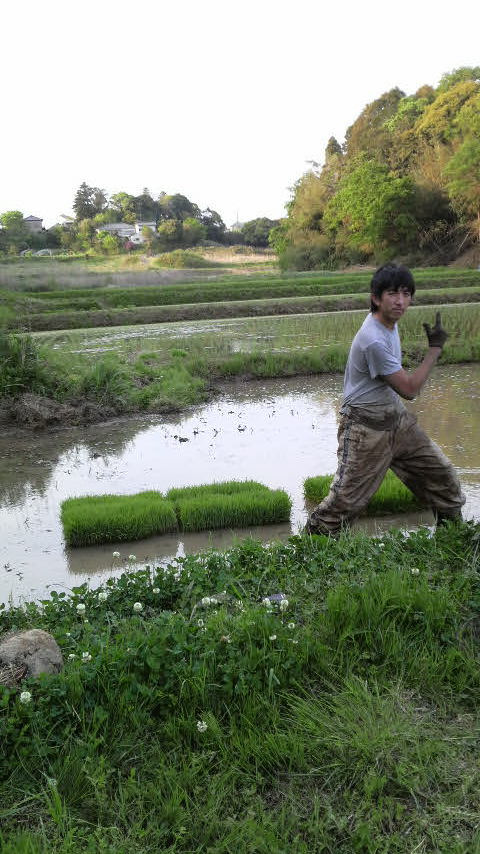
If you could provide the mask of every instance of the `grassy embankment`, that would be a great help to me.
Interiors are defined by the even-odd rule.
[[[368,275],[362,273],[330,276],[268,276],[243,280],[145,288],[104,288],[100,290],[58,290],[42,293],[4,291],[0,308],[20,328],[48,325],[53,331],[34,337],[43,350],[27,372],[23,355],[16,359],[23,376],[20,381],[11,367],[12,380],[2,382],[3,395],[26,388],[64,400],[91,398],[122,411],[176,409],[205,399],[213,382],[235,376],[261,377],[343,371],[350,343],[364,315],[363,310],[355,311],[352,306],[368,306]],[[417,272],[418,301],[430,304],[413,307],[401,321],[402,339],[407,365],[416,361],[426,347],[421,322],[433,319],[433,306],[442,306],[445,325],[451,334],[442,359],[448,362],[472,361],[480,357],[480,303],[449,305],[448,300],[466,302],[480,297],[476,271],[422,270]],[[146,317],[198,317],[199,311],[207,316],[205,320],[141,325]],[[52,327],[83,324],[82,331],[60,332]],[[90,323],[120,323],[124,325],[87,330]],[[233,316],[225,320],[214,319],[219,310]],[[270,313],[264,317],[237,318],[244,312],[248,315]],[[6,362],[13,366],[7,347]],[[276,309],[290,314],[275,316]]]
[[[103,590],[75,589],[72,598],[55,592],[41,604],[0,610],[1,630],[41,627],[54,634],[65,656],[65,672],[0,691],[0,844],[3,854],[148,854],[231,854],[311,854],[404,854],[410,852],[469,854],[480,851],[479,814],[479,622],[480,618],[479,541],[472,525],[441,529],[433,538],[423,529],[406,538],[394,532],[380,540],[359,535],[342,537],[338,542],[308,536],[265,547],[248,539],[222,555],[214,552],[179,559],[167,568],[129,574],[108,581]],[[261,601],[281,591],[285,598],[270,604]]]
[[[273,490],[255,481],[230,481],[219,483],[171,489],[164,495],[155,491],[147,491],[132,495],[100,495],[69,498],[61,503],[61,517],[66,544],[70,547],[141,539],[155,534],[245,527],[249,525],[261,525],[289,521],[292,503],[285,491]]]

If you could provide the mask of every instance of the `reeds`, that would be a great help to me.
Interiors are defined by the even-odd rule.
[[[250,525],[258,525],[288,521],[291,508],[291,500],[283,490],[274,490],[254,481],[231,481],[170,490],[165,497],[160,492],[150,491],[128,496],[101,495],[66,499],[61,505],[61,516],[66,544],[71,547],[135,540],[158,534],[170,533],[176,531],[196,531],[231,527],[240,528]]]
[[[382,484],[370,500],[365,510],[366,515],[375,516],[387,515],[391,513],[401,513],[419,509],[422,505],[416,497],[399,479],[390,469]],[[333,479],[333,474],[308,478],[304,481],[304,492],[305,498],[312,502],[319,503],[327,496]]]

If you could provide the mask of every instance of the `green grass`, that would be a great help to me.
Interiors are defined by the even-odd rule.
[[[160,492],[151,491],[122,496],[110,495],[88,496],[66,499],[61,506],[61,517],[66,545],[72,547],[85,546],[95,544],[136,540],[156,534],[170,533],[177,530],[186,531],[197,531],[289,521],[292,502],[284,491],[271,489],[254,481],[230,481],[192,487],[172,489],[164,497]]]
[[[391,513],[400,513],[418,509],[422,506],[416,497],[399,479],[390,469],[379,488],[370,500],[365,510],[366,514],[372,516],[387,515]],[[334,475],[325,475],[307,478],[304,483],[304,492],[305,498],[319,504],[328,494]]]
[[[425,528],[406,537],[395,531],[379,540],[345,534],[338,540],[305,537],[266,546],[246,539],[224,554],[212,551],[179,559],[170,565],[109,579],[101,592],[81,585],[69,596],[55,591],[41,603],[0,609],[0,631],[38,627],[53,633],[65,657],[65,670],[58,675],[25,681],[17,688],[0,688],[0,848],[7,854],[148,854],[159,851],[169,854],[311,854],[403,854],[407,851],[444,854],[479,854],[480,716],[478,711],[480,591],[478,526],[463,524],[442,529],[432,536]],[[285,599],[267,607],[261,600],[281,590]],[[31,692],[31,703],[20,703],[20,691]]]

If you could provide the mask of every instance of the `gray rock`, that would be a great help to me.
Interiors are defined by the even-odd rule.
[[[33,629],[2,637],[0,641],[0,684],[12,685],[17,684],[22,678],[35,677],[43,673],[52,674],[60,672],[63,668],[63,657],[60,649],[54,638],[48,633],[39,629]]]

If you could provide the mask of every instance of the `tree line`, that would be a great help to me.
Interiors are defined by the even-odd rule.
[[[311,162],[311,168],[295,183],[287,209],[288,215],[271,233],[270,240],[284,268],[303,269],[328,268],[350,263],[378,262],[398,256],[411,263],[446,264],[467,248],[480,240],[480,67],[462,67],[444,75],[436,89],[426,84],[409,96],[396,87],[366,106],[347,131],[344,145],[331,136],[325,151],[324,163]]]
[[[107,226],[116,223],[149,223],[142,228],[143,249],[151,254],[212,243],[226,245],[245,244],[257,247],[268,247],[269,231],[281,221],[260,217],[228,230],[219,213],[209,207],[203,210],[184,195],[161,193],[155,198],[146,187],[138,196],[122,191],[108,197],[105,190],[83,182],[76,192],[72,207],[75,215],[60,225],[34,233],[30,232],[20,211],[8,211],[0,216],[0,254],[16,254],[23,250],[49,248],[77,252],[95,251],[107,254],[134,250],[134,246],[127,238],[123,238],[112,232]]]

